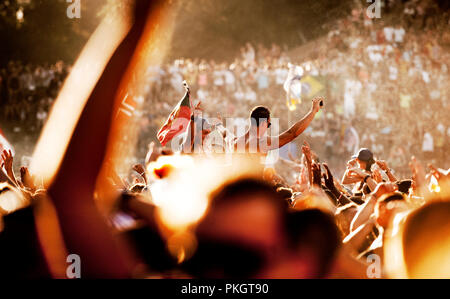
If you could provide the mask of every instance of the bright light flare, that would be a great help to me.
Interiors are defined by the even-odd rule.
[[[30,171],[43,179],[46,186],[50,184],[61,162],[75,127],[86,103],[105,67],[114,52],[131,27],[131,21],[125,18],[117,16],[112,22],[108,17],[104,19],[100,25],[92,35],[72,69],[61,90],[52,108],[47,121],[43,129],[33,155]]]
[[[242,177],[261,177],[264,165],[259,163],[259,158],[234,157],[231,159],[225,155],[218,157],[201,157],[174,155],[172,156],[162,156],[148,166],[149,173],[153,173],[157,170],[163,168],[170,168],[170,172],[165,176],[155,181],[150,188],[153,203],[157,206],[157,218],[161,229],[167,240],[168,248],[172,255],[180,262],[190,257],[195,250],[196,246],[195,238],[191,231],[207,212],[209,204],[209,194],[227,182]]]
[[[18,22],[20,23],[23,22],[24,18],[23,8],[21,7],[16,13],[16,17]]]
[[[429,185],[428,187],[430,192],[439,193],[441,192],[441,187],[440,189],[439,183],[436,178],[435,176],[431,176]]]

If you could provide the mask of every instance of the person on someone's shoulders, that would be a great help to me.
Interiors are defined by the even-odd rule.
[[[235,151],[239,153],[255,153],[266,154],[270,151],[280,148],[289,143],[299,136],[303,132],[306,130],[314,118],[317,112],[322,108],[324,99],[322,97],[318,97],[312,100],[312,105],[311,109],[302,119],[297,122],[288,130],[277,136],[268,136],[267,131],[271,126],[271,114],[269,108],[262,106],[257,106],[251,111],[250,118],[250,127],[244,135],[235,139],[234,146]]]

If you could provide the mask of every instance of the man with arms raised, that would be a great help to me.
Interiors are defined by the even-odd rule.
[[[311,109],[301,120],[297,122],[289,129],[278,136],[267,136],[267,129],[270,128],[271,124],[270,110],[262,105],[254,108],[251,113],[250,118],[251,123],[249,128],[245,135],[240,137],[235,140],[235,150],[239,153],[256,153],[267,154],[269,151],[280,148],[292,141],[302,133],[309,125],[318,111],[322,108],[324,99],[321,97],[317,97],[312,100],[312,105]]]

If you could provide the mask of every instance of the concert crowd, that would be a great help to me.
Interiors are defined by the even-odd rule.
[[[273,44],[269,47],[247,43],[232,63],[185,58],[146,69],[147,90],[143,107],[136,115],[139,125],[138,149],[129,166],[130,174],[109,169],[109,185],[119,194],[113,206],[102,213],[110,234],[120,240],[120,246],[103,248],[107,255],[118,252],[129,258],[122,269],[120,262],[105,267],[103,272],[88,272],[87,277],[143,278],[447,278],[450,274],[450,167],[448,157],[450,146],[450,84],[450,22],[448,13],[436,13],[431,1],[421,1],[415,6],[388,1],[389,14],[378,22],[365,17],[365,8],[356,5],[349,16],[330,25],[328,36],[313,42],[310,48],[289,49]],[[306,114],[311,117],[305,127],[299,125],[292,142],[281,148],[279,161],[262,169],[258,177],[243,177],[224,182],[213,192],[201,195],[208,197],[208,210],[191,225],[169,237],[160,200],[170,198],[175,185],[189,185],[170,176],[180,156],[191,160],[213,159],[204,153],[183,155],[168,146],[158,146],[157,132],[185,92],[183,80],[188,81],[193,119],[201,115],[209,127],[198,134],[213,134],[219,123],[208,123],[208,118],[231,119],[252,131],[248,115],[256,105],[270,108],[270,117],[256,124],[255,130],[268,129],[275,118],[279,119],[281,131],[288,129]],[[45,238],[39,232],[43,224],[39,222],[38,212],[48,196],[41,182],[28,168],[17,163],[21,156],[31,155],[31,148],[16,152],[4,151],[1,157],[3,172],[0,185],[0,277],[44,278],[59,277],[63,273],[48,252],[62,254],[65,240],[55,241],[61,233]],[[60,61],[52,65],[36,66],[15,61],[0,71],[0,93],[1,117],[8,125],[8,139],[14,145],[20,136],[37,136],[71,67]],[[293,103],[284,88],[291,63],[302,68],[302,96]],[[86,235],[85,244],[110,240],[103,235]],[[96,258],[82,257],[88,271],[95,268]],[[58,215],[62,233],[71,229],[62,218],[68,214]],[[214,175],[198,171],[198,181]],[[191,196],[182,193],[172,193],[187,202]],[[44,248],[43,244],[59,244],[61,248]],[[75,205],[73,213],[82,213],[83,209]],[[219,136],[240,138],[231,133]],[[100,201],[102,194],[96,192],[95,197]]]

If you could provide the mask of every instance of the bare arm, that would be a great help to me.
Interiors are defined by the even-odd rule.
[[[360,226],[349,234],[343,241],[344,245],[349,247],[350,250],[353,249],[353,251],[357,251],[362,245],[365,241],[368,234],[371,233],[375,225],[375,220],[373,217],[369,217],[368,221],[364,224]]]
[[[359,178],[359,181],[364,180],[367,185],[371,191],[374,191],[376,188],[378,184],[372,177],[371,175],[359,168],[353,168],[355,169],[350,169],[349,172],[351,172],[351,175]]]
[[[358,176],[356,176],[352,175],[350,171],[352,169],[347,169],[345,172],[342,180],[341,183],[344,184],[344,185],[357,183],[361,181],[361,178]]]
[[[374,211],[376,202],[376,199],[373,195],[359,210],[353,219],[351,223],[350,230],[351,232],[367,222],[370,218]]]
[[[14,159],[11,150],[4,150],[2,154],[1,153],[1,157],[3,161],[1,167],[2,168],[4,168],[8,177],[15,186],[19,188],[21,186],[20,185],[15,176],[13,169],[13,161]]]
[[[384,161],[378,160],[380,161],[376,161],[376,162],[381,169],[386,173],[391,183],[392,182],[396,182],[397,180],[397,179],[392,173],[386,162]]]
[[[321,108],[320,103],[324,99],[321,96],[312,100],[312,108],[301,120],[296,123],[289,129],[277,137],[273,137],[269,139],[270,145],[269,143],[270,150],[277,149],[275,148],[280,148],[288,143],[292,141],[307,129],[316,114]],[[278,139],[278,144],[276,144],[276,139]]]

